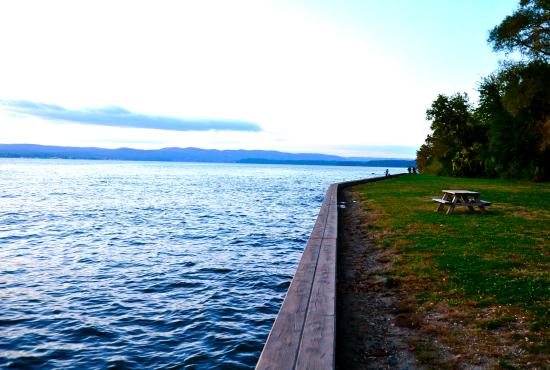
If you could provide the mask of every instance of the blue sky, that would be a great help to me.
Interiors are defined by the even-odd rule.
[[[474,101],[477,97],[475,89],[480,79],[495,70],[503,56],[493,53],[486,42],[488,31],[517,7],[517,0],[412,1],[246,0],[222,1],[85,1],[53,0],[48,2],[21,0],[0,3],[0,44],[3,49],[0,69],[0,143],[30,143],[56,145],[150,148],[190,146],[221,149],[271,149],[295,152],[319,152],[352,156],[376,156],[412,157],[429,132],[429,123],[425,121],[425,111],[439,93],[468,92]]]

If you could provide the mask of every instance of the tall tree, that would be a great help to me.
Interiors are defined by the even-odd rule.
[[[483,80],[479,87],[480,99],[476,110],[470,106],[466,95],[456,94],[449,97],[440,94],[427,112],[427,117],[432,123],[432,132],[417,153],[417,163],[423,171],[444,175],[505,177],[550,180],[550,0],[521,0],[518,9],[504,20],[490,32],[489,41],[495,51],[519,52],[528,58],[520,62],[503,62],[501,69]]]
[[[464,175],[473,176],[478,175],[481,170],[478,164],[482,162],[477,159],[481,146],[475,144],[479,141],[484,141],[485,135],[472,114],[472,108],[467,95],[458,93],[451,96],[439,95],[426,112],[427,119],[431,121],[432,134],[428,136],[425,144],[421,146],[417,154],[417,162],[420,170],[443,175]]]
[[[534,61],[526,64],[522,63],[507,66],[500,71],[484,79],[480,86],[480,97],[479,106],[476,111],[479,118],[488,128],[489,155],[486,162],[487,175],[506,177],[513,177],[532,178],[542,180],[550,178],[550,64],[542,61]]]
[[[493,47],[494,51],[501,51],[510,52],[517,51],[534,59],[550,60],[550,0],[521,0],[519,7],[512,15],[508,16],[497,26],[490,31],[488,41]]]

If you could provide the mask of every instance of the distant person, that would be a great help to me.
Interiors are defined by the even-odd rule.
[[[389,176],[389,171],[387,168],[385,171],[385,176]]]
[[[411,166],[410,168],[409,166],[408,169],[407,168],[409,174],[411,174],[412,170]]]
[[[417,170],[416,167],[412,167],[412,172],[413,174],[417,174]]]

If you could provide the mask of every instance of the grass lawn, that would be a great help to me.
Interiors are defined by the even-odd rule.
[[[455,367],[459,359],[468,363],[488,364],[487,358],[499,358],[496,368],[547,368],[550,355],[548,341],[550,290],[549,242],[550,238],[550,184],[503,180],[448,178],[423,175],[407,175],[378,182],[370,183],[353,188],[363,207],[372,216],[366,226],[379,247],[393,251],[389,282],[411,299],[414,308],[411,313],[426,337],[413,344],[418,358],[433,368]],[[452,215],[434,212],[437,206],[431,199],[442,195],[441,189],[463,189],[481,192],[481,199],[493,202],[486,214],[459,206]]]

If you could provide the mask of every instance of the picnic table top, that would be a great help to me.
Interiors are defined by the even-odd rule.
[[[479,195],[479,192],[477,192],[466,190],[442,190],[443,193],[453,194],[474,195]]]

